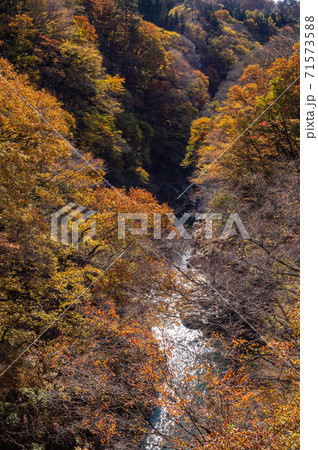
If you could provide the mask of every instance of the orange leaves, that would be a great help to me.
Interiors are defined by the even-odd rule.
[[[26,76],[17,75],[10,64],[5,60],[1,58],[0,63],[1,72],[0,85],[0,104],[1,112],[0,123],[2,134],[2,143],[3,149],[0,167],[1,178],[5,180],[1,189],[1,197],[6,204],[16,202],[15,209],[33,190],[38,190],[37,194],[54,198],[54,193],[51,193],[46,183],[52,174],[52,166],[59,161],[68,159],[71,153],[71,149],[66,140],[67,137],[71,137],[69,129],[73,122],[72,116],[62,110],[55,98],[43,91],[36,91],[29,83]],[[39,190],[40,179],[44,183]]]
[[[69,114],[62,110],[55,98],[43,91],[36,91],[29,83],[26,76],[18,75],[14,72],[13,68],[6,59],[0,58],[0,64],[1,76],[0,80],[1,94],[0,98],[1,110],[1,125],[4,136],[13,141],[20,136],[19,143],[25,152],[32,151],[32,155],[39,160],[41,157],[50,158],[49,161],[53,161],[59,158],[70,154],[69,148],[58,133],[65,137],[70,137],[69,128],[73,124],[73,120]],[[35,153],[35,145],[38,149]]]
[[[164,360],[150,331],[147,320],[143,323],[136,319],[141,309],[145,315],[147,307],[147,293],[143,293],[144,287],[152,283],[164,282],[153,259],[135,251],[132,239],[125,243],[117,239],[117,213],[122,212],[142,212],[151,214],[170,211],[167,205],[160,205],[150,193],[140,189],[114,191],[108,188],[93,188],[101,179],[94,169],[103,174],[102,164],[86,152],[84,165],[77,152],[73,155],[67,138],[71,138],[70,127],[73,122],[71,116],[63,111],[55,99],[45,92],[36,91],[28,82],[26,77],[16,75],[9,63],[1,59],[2,74],[14,89],[9,90],[4,79],[0,79],[1,87],[0,101],[3,144],[0,171],[2,182],[1,225],[4,229],[0,242],[5,258],[0,259],[2,275],[0,279],[2,305],[0,329],[9,346],[22,349],[37,336],[41,336],[31,352],[21,359],[21,370],[9,375],[22,388],[43,388],[45,399],[39,400],[42,417],[34,419],[43,424],[43,429],[52,424],[53,434],[64,430],[66,434],[78,437],[89,431],[99,443],[103,441],[106,448],[117,437],[118,424],[122,427],[126,419],[118,419],[117,410],[125,417],[133,416],[136,423],[131,425],[127,439],[138,439],[145,430],[141,408],[152,408],[155,386],[163,376],[162,368]],[[98,235],[78,251],[51,241],[49,226],[50,212],[71,200],[98,210],[97,219]],[[121,94],[123,78],[106,76],[104,89]],[[127,259],[121,258],[104,274],[112,259],[127,243],[131,245]],[[36,370],[41,372],[36,385],[32,385]],[[32,373],[29,378],[24,376],[25,370]]]
[[[98,36],[97,36],[95,28],[90,23],[87,17],[83,16],[73,16],[73,20],[77,29],[77,33],[78,33],[80,37],[84,37],[87,41],[95,42]]]
[[[198,158],[198,173],[212,163],[204,175],[203,179],[208,179],[212,177],[223,177],[234,181],[247,174],[260,171],[266,173],[272,169],[273,161],[297,158],[299,147],[297,133],[299,126],[298,110],[299,82],[295,81],[299,71],[299,59],[297,47],[290,59],[283,58],[277,59],[267,71],[258,65],[248,66],[239,80],[238,84],[230,88],[227,101],[213,120],[210,127],[211,132],[197,150]],[[189,146],[196,137],[196,128],[193,128]],[[283,96],[282,94],[291,82],[295,82]],[[214,160],[220,156],[219,160]]]
[[[166,214],[172,211],[166,204],[160,205],[150,192],[144,190],[131,188],[128,192],[124,189],[118,189],[114,190],[109,188],[101,188],[95,190],[89,198],[89,206],[98,211],[97,222],[98,233],[101,238],[106,237],[107,241],[111,241],[110,237],[113,237],[111,244],[125,244],[121,239],[118,243],[119,214],[127,213],[146,214],[148,218],[148,238],[153,232],[154,214],[162,214],[162,229],[168,231],[173,227]],[[128,243],[136,239],[140,239],[140,236],[135,237],[128,233],[127,236]]]
[[[64,406],[72,418],[72,401],[77,401],[77,415],[81,410],[83,418],[80,422],[75,415],[72,424],[72,428],[76,433],[86,429],[94,434],[95,438],[108,447],[114,438],[126,439],[122,436],[122,416],[128,417],[132,414],[134,418],[129,424],[130,429],[126,434],[137,439],[144,434],[145,428],[142,417],[136,412],[139,408],[152,405],[154,384],[159,382],[162,359],[158,352],[157,345],[149,332],[139,322],[120,318],[116,312],[114,303],[107,302],[107,307],[101,304],[98,308],[92,304],[85,305],[85,314],[90,338],[85,344],[86,336],[82,336],[84,346],[82,352],[76,341],[61,339],[61,346],[55,348],[52,355],[59,368],[59,376],[55,381],[55,387],[61,394]],[[122,411],[118,415],[113,411]]]
[[[245,69],[243,74],[239,79],[239,84],[244,87],[246,88],[246,86],[251,86],[255,85],[258,89],[265,90],[268,76],[267,78],[266,70],[258,65],[259,64],[255,64],[249,66]]]
[[[221,9],[214,12],[215,16],[216,17],[218,21],[223,21],[228,22],[233,21],[233,19],[230,14],[226,9],[222,10]]]

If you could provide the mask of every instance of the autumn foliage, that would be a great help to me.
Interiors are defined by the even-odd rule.
[[[159,0],[84,0],[74,1],[34,0],[0,1],[0,348],[0,447],[11,450],[141,449],[155,435],[162,448],[220,450],[299,449],[299,219],[298,215],[299,125],[299,58],[297,5],[282,1],[278,6],[269,0],[239,0],[222,2]],[[186,270],[176,263],[184,249],[182,239],[164,241],[174,226],[166,214],[200,210],[228,215],[238,210],[251,238],[243,240],[237,232],[225,240],[205,240],[203,226],[194,224],[191,256]],[[186,364],[177,378],[170,364],[174,349],[157,336],[166,323],[199,332],[203,351],[195,355],[194,367]],[[71,202],[96,212],[93,218],[79,226],[80,246],[65,245],[51,236],[51,215]],[[149,219],[147,234],[118,236],[118,215],[124,213],[146,213]],[[161,214],[162,240],[153,239],[155,214]],[[82,239],[94,221],[97,232],[86,241]],[[195,184],[180,201],[176,197],[190,182]],[[168,421],[169,427],[158,428],[157,414]],[[224,220],[213,224],[215,234],[224,228]]]

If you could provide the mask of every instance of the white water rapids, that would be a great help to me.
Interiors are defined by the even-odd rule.
[[[205,354],[207,350],[202,332],[198,330],[192,330],[187,328],[183,325],[178,312],[175,307],[176,297],[172,297],[166,300],[173,311],[173,317],[164,317],[159,326],[153,327],[153,332],[157,339],[162,350],[168,349],[168,365],[170,384],[172,381],[172,386],[165,386],[168,392],[177,391],[182,395],[188,395],[192,392],[191,399],[193,394],[197,390],[200,383],[200,374],[196,370],[196,364],[199,358]],[[155,411],[151,420],[154,427],[157,431],[152,430],[147,437],[142,448],[145,450],[153,450],[172,449],[167,440],[162,436],[173,436],[181,431],[178,426],[170,416],[165,404],[161,403],[161,407]],[[182,270],[186,269],[189,252],[186,252],[179,263],[179,266]],[[188,385],[189,382],[184,379],[191,375],[191,386]],[[159,403],[163,399],[159,398]]]

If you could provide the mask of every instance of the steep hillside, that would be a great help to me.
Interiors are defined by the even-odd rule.
[[[298,208],[299,134],[299,5],[297,1],[245,0],[139,0],[0,0],[0,384],[0,448],[11,450],[150,450],[161,448],[217,450],[287,450],[299,448],[299,250]],[[192,214],[203,212],[206,223],[196,221]],[[182,240],[187,231],[193,239]],[[179,217],[186,209],[190,216]]]

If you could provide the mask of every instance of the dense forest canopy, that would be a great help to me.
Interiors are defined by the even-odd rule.
[[[76,0],[0,0],[0,287],[0,447],[11,450],[142,449],[154,426],[152,419],[158,408],[166,411],[177,431],[157,431],[163,445],[178,449],[299,449],[299,311],[298,196],[299,144],[299,3],[295,0]],[[171,246],[182,253],[180,239],[171,244],[154,239],[155,214],[162,215],[162,233],[165,237],[173,229],[171,214],[198,209],[224,217],[212,226],[221,235],[229,215],[238,211],[249,232],[248,240],[234,233],[226,240],[205,240],[204,225],[193,224],[192,254],[186,273],[169,260]],[[169,366],[169,349],[161,348],[152,329],[160,326],[162,317],[177,316],[188,329],[201,331],[209,355],[216,350],[221,362],[216,366],[210,357],[198,359],[194,372],[182,374],[185,385],[191,387],[198,372],[202,378],[196,394],[178,389]],[[51,239],[51,214],[71,203],[95,211],[96,234],[77,248]],[[118,238],[118,214],[143,213],[149,215],[148,234]],[[80,226],[81,238],[86,232],[87,223]],[[166,298],[173,299],[173,313]]]
[[[280,32],[297,34],[294,28],[297,21],[297,14],[289,2],[282,2],[270,12],[267,2],[253,2],[249,5],[234,3],[227,10],[217,4],[200,0],[175,4],[164,1],[98,1],[92,0],[65,2],[25,0],[21,1],[2,1],[0,7],[2,22],[0,33],[2,55],[23,73],[27,73],[32,83],[56,96],[74,117],[76,124],[74,129],[76,144],[104,160],[111,181],[117,185],[146,186],[164,200],[167,191],[175,192],[190,173],[180,168],[189,136],[190,123],[195,120],[209,101],[209,93],[215,93],[221,81],[225,79],[230,69],[248,54]],[[151,15],[151,7],[156,18],[162,17],[162,22],[169,31],[157,27],[143,18],[157,23]]]

